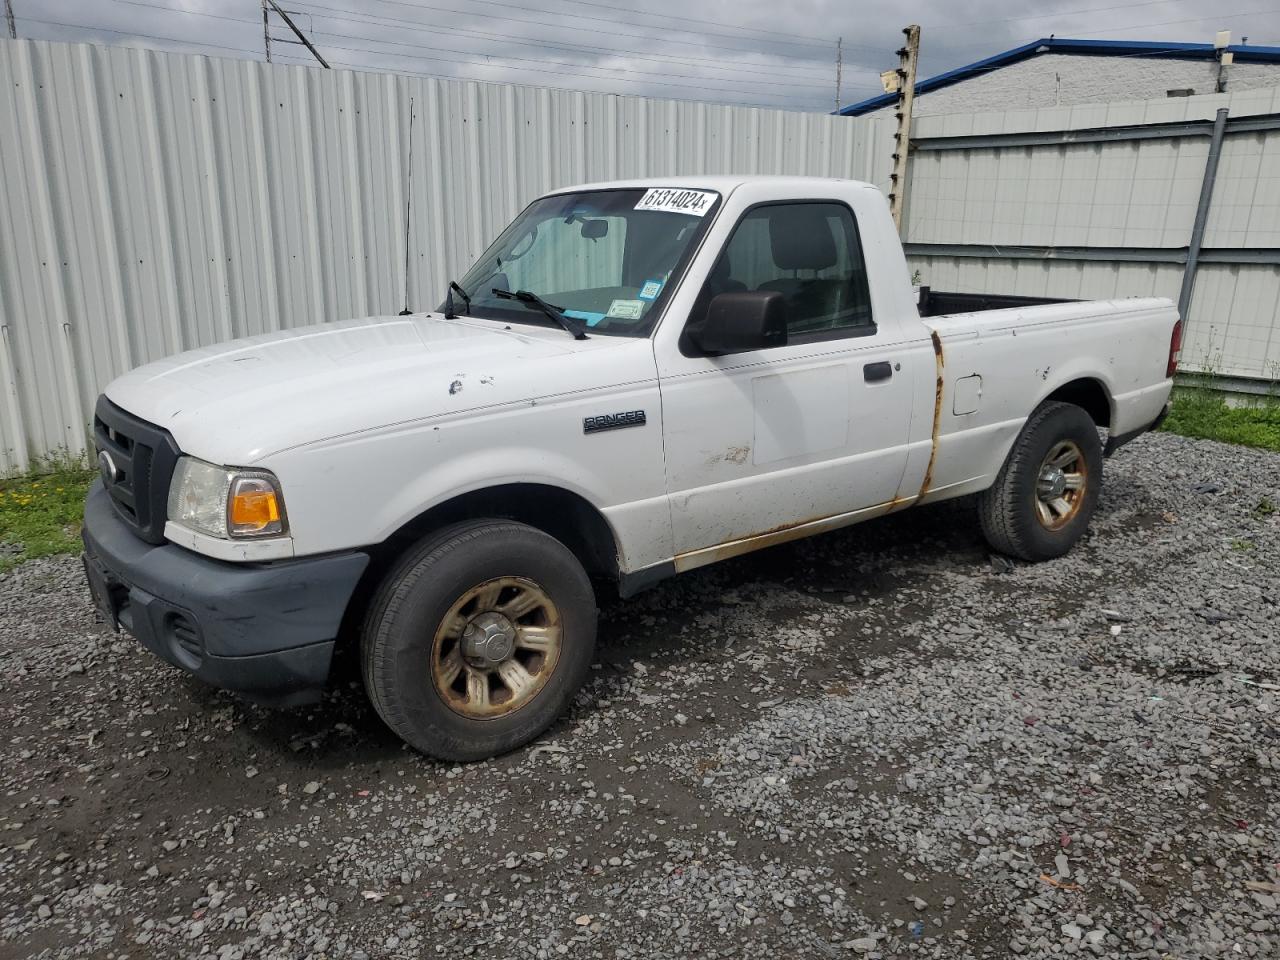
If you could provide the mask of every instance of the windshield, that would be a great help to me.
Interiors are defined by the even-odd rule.
[[[668,188],[587,191],[541,198],[525,209],[459,282],[470,298],[470,314],[507,321],[547,325],[554,322],[543,313],[524,304],[494,295],[493,289],[531,292],[580,323],[588,334],[647,336],[721,198],[714,191]]]

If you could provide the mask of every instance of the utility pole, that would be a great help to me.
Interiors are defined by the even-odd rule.
[[[900,62],[897,70],[898,96],[896,113],[897,123],[893,170],[891,177],[891,191],[889,195],[891,211],[895,223],[901,235],[906,188],[907,165],[910,143],[910,131],[921,29],[919,25],[910,25],[902,31],[907,37],[906,44],[898,52]]]
[[[274,0],[265,0],[272,10],[279,15],[285,24],[294,34],[300,43],[307,48],[321,65],[326,69],[331,69],[329,64],[305,35],[296,25],[285,10]]]
[[[1215,93],[1225,93],[1227,81],[1226,67],[1232,65],[1234,58],[1233,52],[1229,51],[1231,31],[1219,31],[1216,36],[1214,46],[1218,64],[1217,76],[1215,86]]]
[[[842,37],[837,40],[836,55],[835,92],[835,110],[838,115],[841,108],[842,60]]]
[[[12,4],[12,0],[5,0],[5,9],[9,38],[12,39],[17,39],[15,16]]]
[[[272,61],[271,46],[270,24],[269,19],[270,9],[266,0],[262,0],[262,12],[265,54],[265,58],[268,63]]]

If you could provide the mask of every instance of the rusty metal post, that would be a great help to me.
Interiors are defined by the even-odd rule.
[[[906,189],[907,168],[910,143],[910,131],[921,30],[920,25],[911,25],[903,30],[907,38],[906,44],[898,52],[900,62],[897,70],[899,87],[896,113],[897,121],[893,170],[891,177],[890,206],[895,224],[901,235]]]

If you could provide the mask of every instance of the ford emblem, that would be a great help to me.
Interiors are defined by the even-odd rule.
[[[99,471],[104,483],[109,486],[118,482],[123,478],[123,474],[108,451],[102,450],[98,455]]]

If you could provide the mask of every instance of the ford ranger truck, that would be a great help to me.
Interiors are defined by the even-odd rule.
[[[506,752],[540,735],[569,705],[593,661],[599,590],[616,589],[624,598],[675,573],[927,503],[976,494],[978,521],[995,551],[1035,562],[1062,556],[1084,535],[1102,486],[1104,454],[1158,424],[1167,409],[1182,326],[1168,299],[1063,302],[914,290],[884,195],[868,184],[834,179],[712,177],[576,186],[534,200],[461,278],[449,283],[439,310],[311,326],[228,342],[144,366],[112,382],[98,401],[93,426],[101,475],[87,496],[83,534],[87,576],[99,610],[155,654],[199,678],[267,705],[313,701],[325,686],[336,644],[356,644],[368,695],[381,718],[412,747],[441,759],[471,760]]]

